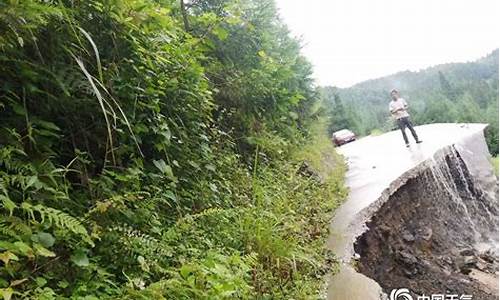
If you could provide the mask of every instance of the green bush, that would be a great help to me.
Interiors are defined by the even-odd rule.
[[[499,172],[499,159],[497,155],[496,157],[492,157],[491,160],[492,165],[496,175],[498,178]]]

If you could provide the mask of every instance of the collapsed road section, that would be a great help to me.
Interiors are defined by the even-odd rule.
[[[430,124],[416,128],[424,143],[405,148],[400,133],[396,131],[375,137],[367,137],[338,149],[346,157],[349,167],[345,182],[350,189],[349,198],[337,211],[332,221],[329,247],[341,261],[340,270],[329,280],[328,299],[385,299],[393,289],[407,288],[411,296],[438,294],[451,295],[470,295],[475,299],[498,299],[498,184],[489,161],[489,156],[483,134],[486,124]]]

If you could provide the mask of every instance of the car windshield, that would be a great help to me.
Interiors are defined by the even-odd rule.
[[[334,136],[337,137],[346,137],[353,134],[352,133],[352,132],[346,129],[345,129],[338,131],[334,133]]]

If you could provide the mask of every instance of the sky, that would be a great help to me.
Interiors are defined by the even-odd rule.
[[[280,15],[292,33],[302,41],[303,47],[302,52],[314,66],[314,77],[318,85],[331,85],[339,87],[347,87],[362,81],[376,78],[406,70],[417,71],[440,63],[472,61],[484,56],[499,47],[499,23],[500,1],[496,0],[308,0],[276,0]]]

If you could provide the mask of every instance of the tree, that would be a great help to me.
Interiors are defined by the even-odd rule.
[[[442,71],[438,71],[439,76],[439,80],[441,88],[441,89],[443,92],[450,100],[455,101],[456,99],[456,92],[449,82],[446,78]]]
[[[338,94],[336,88],[326,88],[321,91],[322,98],[323,96],[328,104],[329,108],[328,113],[330,120],[329,131],[332,132],[343,129],[349,129],[354,131],[359,134],[360,132],[360,128],[358,122],[358,116],[351,106],[346,106]]]

